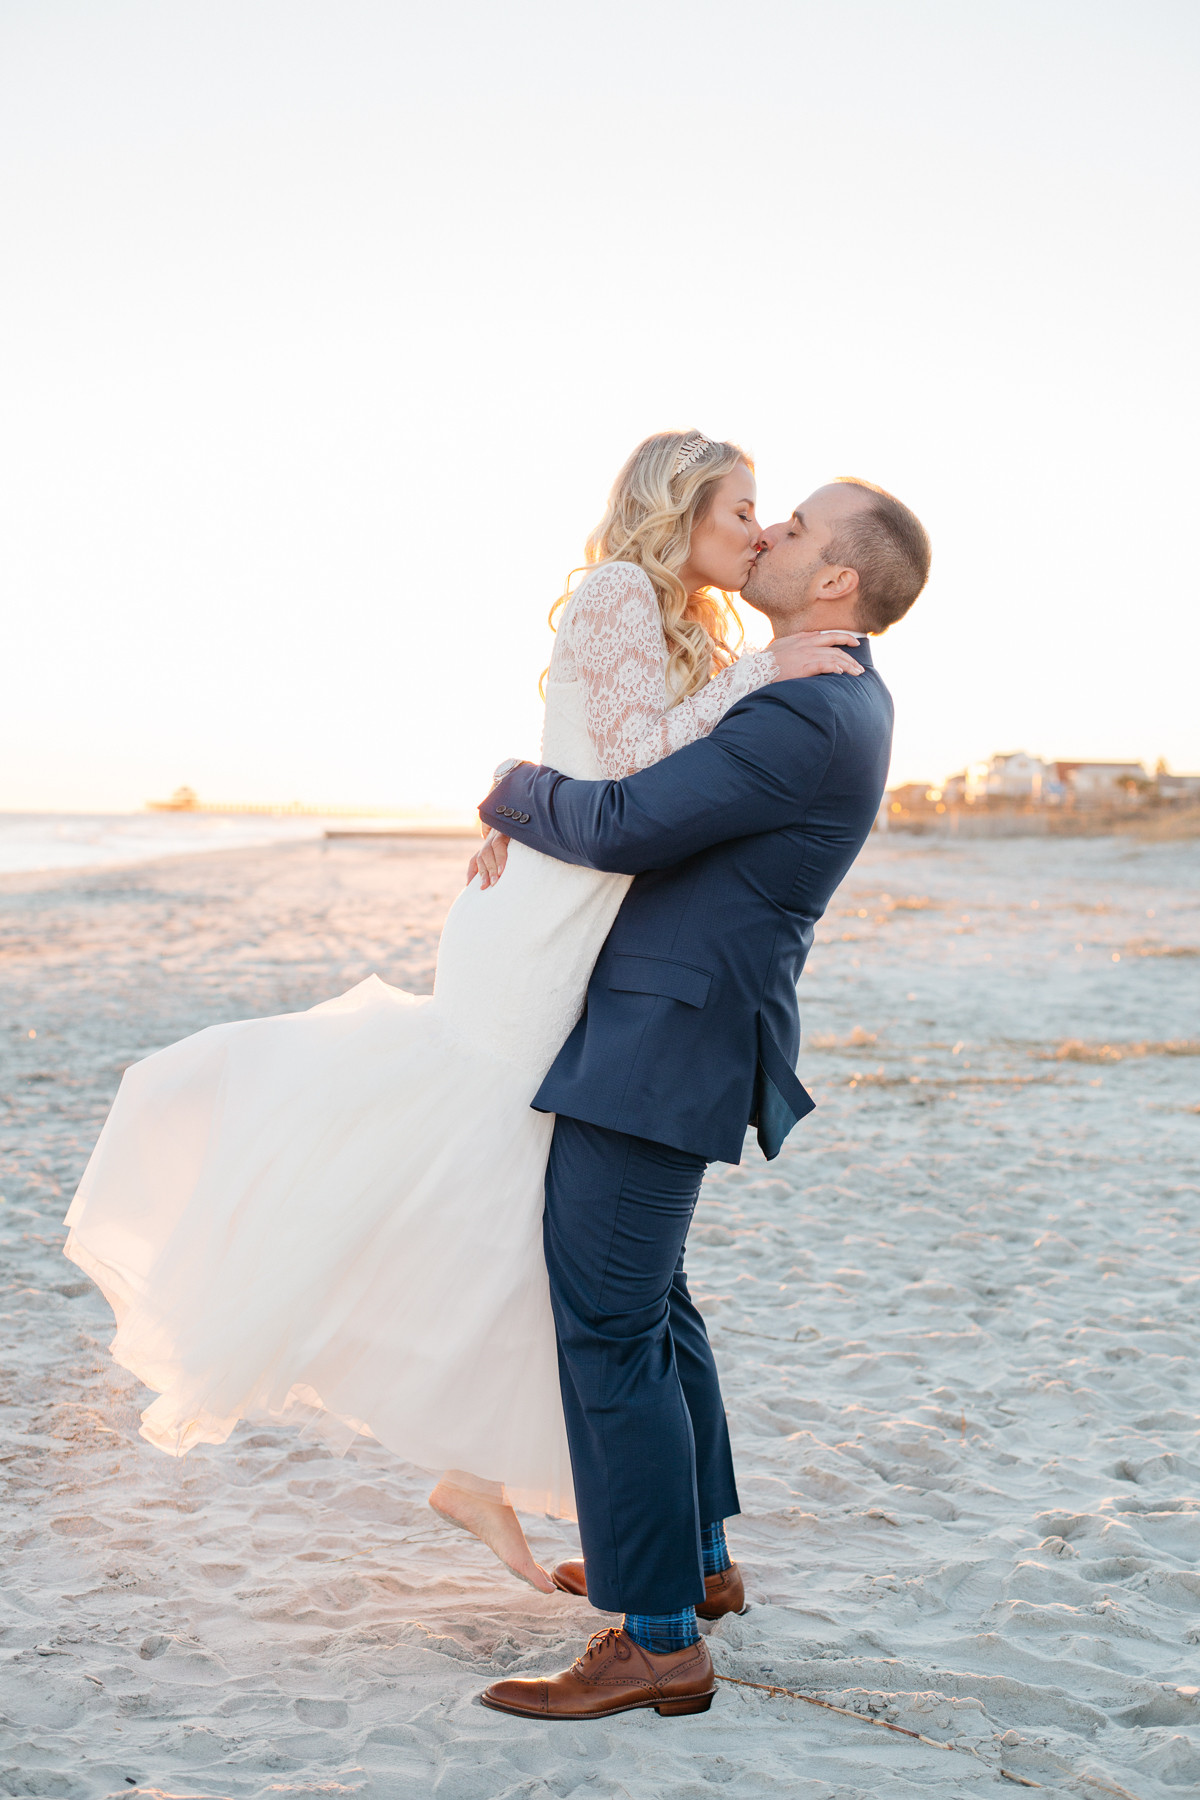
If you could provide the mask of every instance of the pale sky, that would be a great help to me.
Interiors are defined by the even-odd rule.
[[[502,755],[537,753],[547,613],[628,450],[651,430],[692,427],[743,442],[757,458],[764,524],[832,475],[857,474],[894,490],[922,516],[935,543],[934,579],[914,610],[874,651],[898,703],[894,780],[933,779],[997,750],[1200,765],[1196,550],[1200,9],[1182,0],[837,0],[542,0],[435,7],[396,0],[8,0],[0,12],[0,330],[5,609],[0,808],[122,809],[188,781],[211,798],[470,805]]]

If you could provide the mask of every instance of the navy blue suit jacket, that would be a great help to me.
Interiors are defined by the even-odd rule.
[[[863,676],[829,675],[769,684],[733,706],[709,736],[622,780],[580,781],[526,762],[502,779],[479,809],[484,822],[559,860],[636,876],[595,965],[582,1017],[545,1077],[533,1106],[667,1144],[717,1161],[739,1162],[747,1124],[756,1124],[765,1155],[776,1156],[788,1131],[814,1105],[795,1075],[800,1033],[796,987],[818,920],[870,832],[883,793],[890,755],[893,707],[864,638],[852,653],[866,667]]]

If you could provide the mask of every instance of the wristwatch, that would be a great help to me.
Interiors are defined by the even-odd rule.
[[[495,769],[493,775],[493,787],[521,764],[523,758],[509,757],[500,762]]]

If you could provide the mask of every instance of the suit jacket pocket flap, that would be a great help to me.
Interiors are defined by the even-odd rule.
[[[612,956],[608,984],[614,990],[642,993],[675,999],[696,1008],[702,1008],[706,1003],[712,978],[711,973],[700,968],[673,960],[635,954],[617,953]]]

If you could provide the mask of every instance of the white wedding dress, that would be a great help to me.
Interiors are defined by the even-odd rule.
[[[433,998],[417,998],[374,977],[306,1012],[212,1026],[129,1068],[69,1211],[66,1253],[98,1283],[117,1317],[113,1356],[160,1396],[143,1413],[142,1435],[170,1455],[225,1440],[238,1420],[302,1420],[342,1448],[364,1431],[412,1464],[502,1484],[510,1503],[530,1511],[574,1513],[541,1229],[544,1172],[554,1118],[531,1110],[530,1099],[580,1014],[590,973],[630,879],[557,862],[514,842],[502,880],[484,892],[474,880],[454,902],[443,928]],[[779,675],[770,652],[745,656],[682,704],[668,709],[665,644],[653,588],[640,568],[616,562],[591,573],[568,604],[556,639],[547,688],[542,760],[577,778],[620,777],[707,733],[735,700]]]

